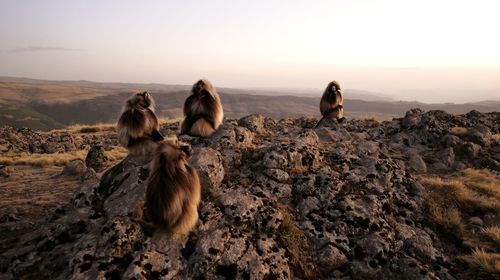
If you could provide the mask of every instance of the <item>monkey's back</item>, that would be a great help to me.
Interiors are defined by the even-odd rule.
[[[134,110],[129,109],[123,112],[118,122],[117,128],[119,136],[119,140],[121,140],[121,144],[127,147],[131,139],[127,139],[129,138],[136,139],[144,137],[151,134],[154,129],[159,129],[158,120],[156,116],[150,109]]]
[[[321,101],[320,102],[320,110],[321,114],[325,117],[330,114],[334,111],[342,111],[342,116],[343,114],[343,98],[341,93],[339,92],[334,93],[336,94],[329,94],[325,92],[322,97]]]
[[[186,165],[187,172],[178,172],[170,170],[166,162],[161,162],[158,168],[153,167],[152,173],[150,175],[146,191],[146,214],[150,221],[156,225],[164,227],[169,230],[182,233],[190,230],[195,224],[198,218],[197,208],[201,198],[201,189],[198,176],[194,169]]]

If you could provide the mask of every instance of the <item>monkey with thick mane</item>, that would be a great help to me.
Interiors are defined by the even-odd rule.
[[[185,118],[181,126],[181,134],[186,134],[199,137],[208,137],[215,132],[222,123],[224,114],[223,113],[223,109],[220,98],[212,84],[207,79],[201,79],[193,85],[190,95],[185,102],[184,109]]]
[[[154,158],[151,165],[151,171],[147,180],[147,184],[145,202],[143,206],[139,206],[136,210],[136,217],[143,218],[147,221],[152,222],[155,226],[163,228],[171,233],[178,234],[186,234],[193,229],[198,219],[198,213],[197,209],[201,198],[201,188],[199,178],[195,169],[187,164],[186,161],[191,155],[191,149],[189,145],[178,142],[176,138],[165,140],[159,144]]]
[[[328,84],[322,96],[320,103],[320,111],[323,117],[318,123],[317,126],[325,119],[331,119],[333,120],[344,121],[343,100],[340,84],[336,81],[333,81]]]
[[[120,144],[128,149],[130,154],[135,155],[147,155],[152,153],[157,146],[157,142],[161,141],[165,138],[159,133],[159,123],[154,111],[154,101],[151,95],[146,92],[135,94],[126,101],[124,109],[117,125],[117,130],[118,140]]]

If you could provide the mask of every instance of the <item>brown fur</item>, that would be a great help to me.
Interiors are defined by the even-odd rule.
[[[152,163],[151,173],[148,178],[147,184],[145,204],[145,217],[155,225],[163,228],[172,233],[181,234],[187,234],[195,226],[198,219],[198,214],[197,209],[200,202],[201,188],[198,176],[196,170],[188,165],[186,161],[191,155],[190,147],[184,144],[180,144],[175,140],[165,141],[160,143],[155,157]]]
[[[181,127],[181,134],[186,134],[199,137],[208,137],[215,132],[222,123],[223,119],[223,109],[220,98],[215,89],[208,80],[202,79],[193,85],[190,96],[185,100],[184,109],[185,118]]]
[[[118,122],[117,127],[118,140],[120,144],[128,149],[130,154],[135,155],[147,155],[154,151],[157,146],[157,142],[163,140],[163,138],[159,132],[159,125],[158,120],[154,112],[154,101],[150,94],[146,92],[134,94],[126,103],[123,112]]]
[[[341,89],[339,84],[337,81],[333,81],[328,84],[322,96],[320,103],[320,111],[323,117],[318,123],[321,123],[325,119],[342,120],[344,119],[343,100]]]

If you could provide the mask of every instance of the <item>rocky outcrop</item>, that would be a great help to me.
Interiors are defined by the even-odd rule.
[[[94,169],[96,172],[100,172],[104,170],[106,166],[108,159],[104,152],[105,151],[103,146],[99,144],[93,144],[90,149],[87,155],[85,160],[85,164],[89,167]]]
[[[65,166],[61,174],[64,175],[75,176],[79,176],[81,177],[86,172],[87,168],[85,164],[82,160],[77,159],[70,162]]]
[[[110,132],[95,134],[80,133],[64,131],[39,132],[26,128],[17,129],[9,126],[2,126],[0,129],[0,147],[2,152],[12,152],[17,153],[21,152],[38,153],[62,153],[85,149],[89,149],[93,143],[100,143],[107,150],[114,146],[118,146],[115,132]]]
[[[68,207],[58,212],[41,228],[18,238],[17,242],[7,245],[1,255],[0,270],[5,278],[100,279],[298,279],[340,278],[345,279],[460,279],[460,266],[447,251],[439,237],[430,227],[424,213],[422,187],[414,178],[417,173],[460,169],[467,166],[486,167],[498,171],[500,119],[500,113],[483,114],[474,112],[461,116],[454,116],[438,111],[424,112],[418,109],[408,112],[405,117],[388,122],[348,120],[343,123],[326,123],[313,130],[317,120],[307,118],[276,120],[255,116],[227,121],[210,139],[180,137],[194,147],[194,155],[190,162],[199,172],[204,195],[199,209],[200,219],[194,231],[187,237],[172,236],[133,218],[134,207],[143,201],[150,157],[128,157],[105,172],[99,181],[94,173],[88,175]],[[454,127],[464,127],[469,133],[456,135]]]
[[[11,172],[10,168],[8,168],[8,167],[4,165],[0,165],[0,178],[5,178],[9,177]]]

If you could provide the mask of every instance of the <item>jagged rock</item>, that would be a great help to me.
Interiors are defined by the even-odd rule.
[[[202,187],[202,192],[218,192],[220,186],[223,179],[224,179],[225,173],[224,167],[222,163],[222,157],[220,153],[216,150],[209,148],[196,148],[193,152],[193,157],[188,160],[190,164],[197,169],[200,180]]]
[[[355,279],[372,279],[379,278],[382,267],[386,265],[388,258],[388,254],[390,247],[389,243],[377,234],[372,234],[360,239],[356,244],[354,248],[354,254],[357,260],[353,262],[351,276]]]
[[[460,138],[454,135],[448,134],[444,136],[443,136],[441,140],[441,142],[444,146],[445,147],[452,147],[452,148],[459,144],[461,142]]]
[[[340,127],[340,124],[338,120],[327,118],[323,118],[325,119],[321,119],[316,123],[315,127],[318,128],[324,128],[322,127],[337,129]]]
[[[85,172],[81,175],[81,178],[82,182],[93,180],[98,180],[98,176],[94,169],[92,168],[86,168]]]
[[[405,128],[410,128],[418,125],[421,121],[421,119],[423,112],[421,109],[417,108],[416,109],[412,109],[406,113],[405,117],[401,119],[401,126]]]
[[[0,165],[0,176],[1,178],[5,178],[9,177],[11,172],[10,168],[8,168],[8,167],[4,165]]]
[[[0,213],[0,223],[4,223],[14,221],[18,221],[19,219],[19,214],[18,210],[14,207],[8,207],[3,209],[2,209]]]
[[[347,258],[340,250],[335,247],[331,245],[327,245],[326,247],[322,249],[316,257],[316,261],[317,265],[321,267],[321,270],[325,273],[330,273],[335,270],[345,266],[348,262]]]
[[[414,235],[404,241],[404,249],[411,254],[420,258],[428,260],[436,260],[437,250],[433,246],[432,240],[428,234],[424,231],[416,228]]]
[[[453,148],[450,147],[443,150],[437,155],[446,166],[451,166],[454,164],[455,160],[455,154]]]
[[[239,125],[248,129],[253,132],[259,133],[263,131],[264,127],[264,117],[260,115],[249,115],[249,116],[241,118],[238,122]]]
[[[481,150],[481,146],[477,144],[471,142],[467,142],[467,143],[462,144],[455,147],[455,154],[459,157],[457,158],[461,159],[471,160],[477,157]]]
[[[481,146],[489,146],[491,142],[491,138],[492,134],[490,130],[490,129],[483,125],[478,125],[468,130],[467,134],[467,138],[471,141]]]
[[[265,155],[263,160],[262,163],[265,168],[276,169],[282,168],[282,167],[287,165],[288,161],[286,156],[275,151],[271,151]]]
[[[415,171],[419,173],[425,173],[427,170],[427,166],[425,162],[422,158],[416,151],[412,150],[410,150],[407,154],[407,161],[408,167]]]
[[[1,223],[1,229],[15,226],[27,232],[11,242],[1,243],[0,278],[73,279],[203,279],[454,279],[468,279],[464,265],[448,254],[445,241],[434,229],[425,212],[425,189],[416,179],[422,171],[431,173],[467,167],[493,166],[500,155],[500,141],[493,136],[500,130],[498,113],[483,114],[472,112],[466,116],[455,116],[439,111],[424,112],[415,108],[403,118],[381,123],[361,120],[347,120],[343,123],[311,129],[316,120],[309,118],[275,120],[258,116],[225,121],[224,125],[208,139],[184,136],[179,138],[193,145],[194,155],[188,162],[197,169],[204,191],[199,210],[199,221],[192,233],[186,236],[174,236],[134,218],[134,207],[143,202],[151,157],[128,157],[105,172],[100,180],[91,167],[82,176],[81,185],[69,205],[32,231],[27,224]],[[480,125],[485,126],[493,134],[483,133],[491,142],[480,144],[465,134],[459,137],[449,134],[452,127],[463,127],[470,131]],[[8,141],[0,137],[0,145],[10,150],[27,145],[19,135],[32,135],[36,139],[36,132],[5,129],[13,135]],[[101,138],[90,136],[84,139],[73,136],[75,141],[88,146]],[[179,123],[161,126],[165,135],[177,132]],[[478,244],[458,242],[458,250],[465,250]],[[57,138],[39,134],[40,142]],[[467,226],[480,227],[477,221],[467,220]],[[483,217],[485,225],[497,217]]]
[[[61,174],[64,175],[75,176],[79,176],[81,177],[86,172],[87,168],[85,164],[82,160],[77,159],[70,162],[65,166]]]
[[[61,153],[90,148],[92,143],[98,142],[102,142],[106,149],[118,145],[117,141],[116,134],[112,132],[107,132],[99,135],[89,134],[76,135],[70,132],[60,131],[45,133],[36,132],[28,128],[15,129],[4,125],[0,130],[0,147],[6,151],[17,152],[44,153]]]
[[[271,178],[279,182],[285,182],[289,180],[289,174],[286,172],[280,169],[267,169],[263,172]]]
[[[104,170],[106,166],[108,159],[104,152],[105,151],[103,146],[99,144],[96,144],[91,147],[86,157],[85,162],[88,167],[93,168],[96,172],[100,172]]]

